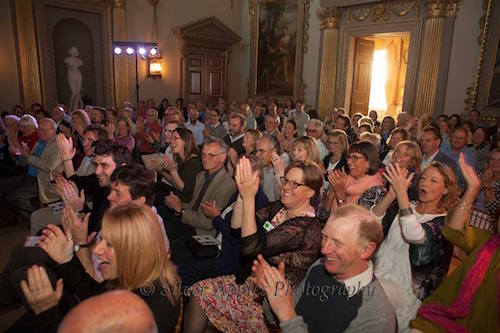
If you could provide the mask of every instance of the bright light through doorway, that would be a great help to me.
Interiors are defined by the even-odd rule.
[[[374,52],[374,57],[372,70],[371,83],[369,105],[369,110],[375,110],[379,112],[384,112],[387,110],[386,89],[385,90],[387,71],[387,50],[378,50]]]

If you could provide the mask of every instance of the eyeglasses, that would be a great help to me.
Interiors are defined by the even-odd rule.
[[[319,130],[317,129],[312,129],[308,128],[307,127],[306,132],[316,132]]]
[[[356,162],[361,159],[368,159],[365,156],[361,155],[353,155],[351,154],[347,156],[347,160],[353,160],[351,161]]]
[[[288,185],[290,189],[294,190],[300,186],[307,186],[304,184],[298,183],[294,181],[288,180],[287,178],[283,177],[281,177],[282,184],[282,188],[283,187]]]
[[[201,156],[202,154],[202,158],[211,159],[212,159],[217,156],[220,155],[225,154],[223,153],[219,153],[215,154],[209,153],[202,153]]]

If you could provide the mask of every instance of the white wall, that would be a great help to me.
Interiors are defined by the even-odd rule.
[[[12,25],[13,24],[11,14],[10,1],[2,0],[0,3],[0,76],[0,111],[10,111],[11,107],[16,104],[23,104],[20,97],[17,62],[15,47],[15,40]]]
[[[480,48],[477,42],[477,39],[480,33],[479,20],[483,14],[482,9],[482,1],[474,0],[464,0],[461,4],[455,21],[452,46],[444,109],[443,113],[447,114],[460,113],[464,112],[466,93],[467,87],[472,86],[476,75]]]
[[[240,34],[242,23],[242,13],[244,8],[248,9],[247,1],[233,1],[234,7],[230,8],[231,0],[186,0],[178,1],[162,0],[157,7],[160,29],[160,48],[162,56],[162,79],[156,79],[146,78],[146,61],[141,62],[139,68],[140,99],[146,99],[153,96],[158,104],[162,98],[167,97],[172,104],[178,95],[177,76],[177,56],[178,52],[177,39],[172,32],[172,28],[186,24],[199,19],[214,16],[238,34]],[[128,40],[145,41],[150,41],[152,26],[153,8],[146,0],[128,0],[126,4],[127,28],[127,34]],[[229,73],[229,100],[239,98],[246,89],[246,81],[242,80],[242,75],[248,76],[248,61],[244,60],[248,58],[248,41],[243,40],[242,44],[234,46],[230,56]],[[131,101],[135,102],[135,72],[132,67],[129,78],[129,93]]]

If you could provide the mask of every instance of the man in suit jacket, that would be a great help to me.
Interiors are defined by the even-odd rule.
[[[219,209],[224,208],[236,190],[235,183],[224,167],[228,150],[228,146],[221,140],[216,138],[208,138],[205,142],[202,149],[202,162],[204,171],[197,174],[192,198],[190,202],[182,203],[177,195],[171,194],[165,197],[165,203],[180,215],[182,223],[193,227],[196,231],[196,235],[210,235],[215,236],[216,230],[211,219],[205,215],[206,207],[214,205]]]
[[[27,158],[28,166],[27,174],[23,184],[12,192],[7,198],[8,202],[16,212],[18,216],[19,222],[28,222],[30,219],[30,214],[37,208],[32,205],[32,200],[39,198],[41,204],[47,204],[59,200],[59,196],[51,182],[53,178],[52,172],[60,173],[63,170],[61,158],[56,143],[56,135],[57,125],[51,118],[45,118],[40,120],[38,129],[39,139],[31,152],[27,146],[23,145],[22,155]]]
[[[433,161],[437,161],[449,166],[455,173],[457,169],[457,165],[455,161],[450,157],[441,151],[440,150],[442,139],[440,132],[438,128],[433,126],[429,126],[424,129],[422,136],[420,138],[420,144],[423,154],[421,164],[421,171],[429,164]]]

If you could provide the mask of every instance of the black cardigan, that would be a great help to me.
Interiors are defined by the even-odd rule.
[[[178,318],[180,309],[180,302],[173,305],[165,294],[169,292],[178,292],[178,290],[170,290],[167,288],[163,288],[159,281],[155,281],[152,286],[133,290],[133,292],[142,298],[148,305],[152,312],[158,327],[158,332],[173,332],[175,328]],[[69,288],[77,298],[81,301],[85,299],[109,291],[105,283],[99,283],[88,275],[78,259],[74,256],[70,262],[62,265],[54,265],[54,269],[58,272],[63,279],[66,288]],[[59,307],[56,306],[44,312],[40,313],[37,317],[37,326],[41,332],[56,332],[58,327],[64,316]]]

